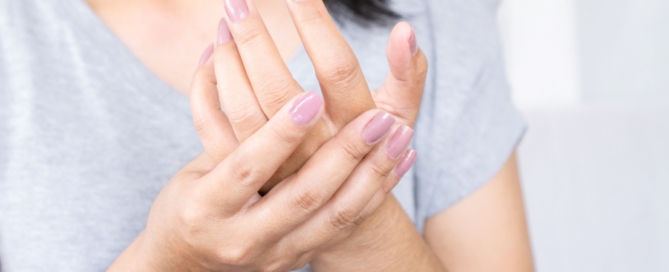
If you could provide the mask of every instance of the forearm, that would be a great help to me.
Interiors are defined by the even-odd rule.
[[[357,229],[344,241],[328,251],[320,255],[312,261],[311,266],[314,271],[322,272],[345,271],[445,271],[438,259],[432,252],[395,198],[390,194],[381,206]]]

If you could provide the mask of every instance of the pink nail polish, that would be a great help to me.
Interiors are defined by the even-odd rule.
[[[386,149],[386,153],[389,157],[393,159],[397,159],[402,153],[409,144],[412,137],[415,132],[407,126],[403,125],[398,128],[398,129],[394,134],[388,143]]]
[[[225,8],[228,15],[231,21],[235,22],[239,22],[247,17],[249,13],[245,0],[225,0]]]
[[[225,20],[226,19],[221,19],[219,23],[217,37],[217,45],[219,46],[231,41],[233,39],[231,33]]]
[[[382,111],[377,113],[375,117],[370,121],[362,131],[362,135],[367,144],[374,144],[386,134],[391,128],[395,121],[394,117],[386,112]]]
[[[210,44],[205,50],[201,56],[200,60],[199,61],[198,67],[202,65],[207,62],[207,61],[211,56],[213,52],[214,48],[213,44]]]
[[[309,91],[295,102],[289,113],[291,119],[296,125],[301,126],[307,125],[314,117],[318,112],[320,108],[323,104],[323,99],[314,91]]]
[[[412,149],[408,149],[398,163],[395,169],[395,172],[398,177],[403,177],[406,173],[412,166],[414,163],[417,156],[417,152],[416,151]]]
[[[418,49],[416,37],[414,29],[412,25],[411,35],[409,40],[410,50],[412,54],[412,55],[416,55],[418,51]]]

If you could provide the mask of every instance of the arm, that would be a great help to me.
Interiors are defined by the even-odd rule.
[[[515,154],[513,154],[502,168],[487,184],[459,203],[427,220],[424,233],[425,239],[431,248],[449,271],[534,271],[531,251]]]
[[[425,230],[424,239],[419,234],[395,199],[390,195],[381,207],[345,241],[316,258],[311,264],[315,271],[534,271],[515,158],[513,154],[506,164],[487,184],[470,196],[459,203],[427,220]]]

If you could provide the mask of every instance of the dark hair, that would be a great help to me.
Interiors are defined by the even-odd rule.
[[[325,0],[325,3],[328,9],[334,18],[341,23],[343,23],[348,20],[364,26],[375,25],[385,25],[402,17],[400,15],[389,8],[388,0]]]

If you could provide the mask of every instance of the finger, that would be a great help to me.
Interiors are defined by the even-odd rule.
[[[286,0],[292,17],[305,48],[314,66],[322,90],[328,113],[335,125],[342,126],[362,113],[369,109],[375,108],[375,105],[357,59],[352,50],[337,28],[329,14],[322,0],[306,0],[302,1]]]
[[[386,53],[390,68],[386,81],[380,88],[374,91],[373,95],[378,107],[383,109],[398,117],[398,122],[408,125],[412,127],[418,114],[420,106],[427,73],[427,60],[425,56],[418,46],[415,31],[409,23],[405,22],[401,22],[396,25],[391,33],[389,42],[386,49]]]
[[[236,149],[239,143],[233,132],[228,119],[222,111],[219,103],[213,66],[213,62],[210,57],[213,50],[213,45],[209,45],[203,54],[200,61],[200,65],[196,72],[192,81],[190,97],[192,115],[194,124],[206,152],[215,163],[222,161],[229,154]]]
[[[355,223],[359,225],[376,211],[376,210],[383,202],[386,197],[399,182],[404,175],[412,166],[417,156],[417,152],[412,149],[408,149],[403,155],[392,172],[383,183],[372,199],[358,216]]]
[[[280,55],[260,15],[251,0],[226,0],[224,6],[227,13],[226,20],[237,45],[238,49],[252,87],[265,115],[270,118],[290,99],[303,91],[299,85],[293,78]]]
[[[317,247],[356,223],[361,213],[380,189],[385,180],[392,175],[392,170],[400,160],[400,156],[409,145],[414,131],[405,125],[398,125],[393,134],[373,150],[355,169],[340,188],[324,207],[288,235],[286,241],[292,241],[299,250],[309,250]],[[298,237],[305,237],[301,239],[292,239]]]
[[[257,100],[252,87],[247,77],[246,72],[235,43],[233,40],[225,20],[220,19],[214,55],[217,84],[220,102],[228,117],[237,138],[240,142],[244,141],[259,129],[267,122],[267,118],[261,108]]]
[[[315,125],[322,114],[323,99],[313,91],[294,99],[292,104],[283,107],[267,124],[250,137],[213,170],[202,178],[202,185],[198,188],[199,198],[217,207],[223,215],[233,214],[239,211],[244,204],[255,195],[259,189],[302,141]]]
[[[394,118],[386,112],[371,110],[352,121],[330,140],[319,149],[296,174],[285,180],[266,195],[256,206],[256,217],[263,222],[277,226],[269,235],[273,237],[282,237],[300,223],[306,220],[317,209],[327,202],[351,173],[362,159],[368,154],[379,141],[383,140],[390,130],[394,122]]]

